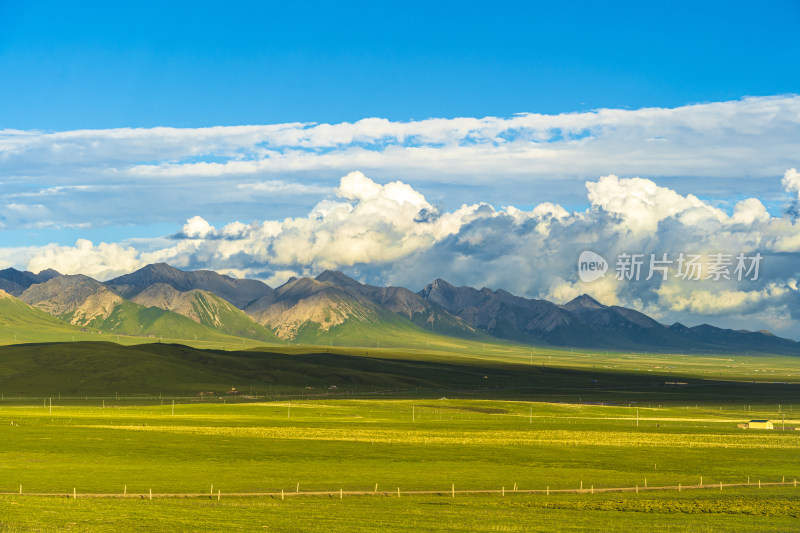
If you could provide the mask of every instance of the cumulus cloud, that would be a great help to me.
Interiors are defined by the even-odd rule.
[[[209,268],[265,279],[276,285],[290,276],[314,274],[326,268],[345,269],[369,282],[399,284],[417,289],[438,276],[459,284],[504,288],[516,294],[565,301],[585,292],[606,303],[636,306],[666,320],[683,317],[738,316],[778,309],[800,316],[797,280],[800,276],[800,229],[789,217],[772,217],[758,198],[741,199],[729,213],[690,195],[681,195],[648,179],[607,176],[586,183],[589,208],[573,212],[547,201],[528,211],[511,206],[500,209],[479,202],[441,213],[410,185],[399,181],[380,184],[360,172],[351,172],[340,179],[335,199],[321,200],[306,216],[248,223],[235,221],[217,229],[198,214],[188,219],[181,232],[169,239],[142,240],[123,245],[80,241],[74,246],[49,246],[33,252],[27,266],[33,270],[51,267],[66,273],[82,272],[102,278],[127,272],[147,263],[164,261],[183,268]],[[763,256],[758,279],[706,279],[713,254],[759,254]],[[701,255],[702,277],[698,280],[678,280],[675,263],[666,281],[659,274],[647,280],[650,253],[660,258],[666,252],[674,263],[680,253]],[[610,268],[605,278],[587,284],[578,280],[576,261],[582,250],[593,250],[609,260]],[[643,263],[639,281],[620,280],[615,277],[615,259],[622,253],[642,253]]]
[[[28,261],[27,268],[33,272],[37,272],[50,268],[54,269],[63,274],[87,274],[100,280],[104,280],[133,271],[144,265],[137,250],[131,247],[126,247],[113,243],[101,243],[95,246],[91,241],[84,239],[79,239],[74,246],[48,246],[36,251],[32,258]]]
[[[756,290],[733,290],[729,289],[715,290],[704,289],[696,290],[674,283],[663,284],[657,291],[659,298],[659,302],[665,310],[676,311],[686,311],[702,315],[718,315],[734,312],[740,314],[761,310],[767,304],[782,300],[786,296],[798,291],[797,281],[792,278],[783,283],[768,283],[764,288]]]
[[[187,220],[186,224],[183,227],[182,233],[188,238],[196,238],[200,239],[205,238],[216,231],[214,227],[209,224],[206,220],[199,216],[195,216]]]
[[[782,184],[787,192],[793,193],[795,195],[800,199],[800,173],[795,168],[791,168],[786,171],[782,180]]]

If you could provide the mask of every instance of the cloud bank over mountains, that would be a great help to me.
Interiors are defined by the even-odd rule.
[[[800,199],[800,96],[791,95],[685,106],[677,109],[606,110],[556,115],[523,114],[510,117],[435,119],[406,122],[371,119],[339,124],[288,124],[191,129],[165,128],[52,132],[0,131],[0,230],[17,240],[0,249],[0,265],[39,270],[48,268],[106,279],[161,260],[184,269],[207,268],[278,284],[293,275],[315,274],[324,269],[341,269],[363,281],[419,288],[439,276],[457,284],[503,288],[521,295],[565,301],[586,291],[605,303],[638,307],[654,317],[700,324],[706,316],[725,317],[729,326],[766,327],[787,335],[800,320],[800,230],[796,221]],[[684,280],[673,277],[620,281],[613,274],[618,254],[669,254],[673,259],[679,254],[761,254],[763,259],[758,280]],[[606,277],[588,284],[578,281],[577,258],[582,250],[593,250],[611,262]],[[23,236],[47,230],[89,235],[104,226],[113,237],[40,242]],[[113,238],[115,228],[145,228],[149,223],[169,228],[158,237],[128,229],[123,237]],[[664,185],[677,178],[702,190]],[[557,201],[564,194],[575,201]]]
[[[773,329],[789,328],[800,309],[797,281],[800,276],[800,228],[790,215],[771,216],[756,197],[741,200],[728,212],[690,195],[683,196],[648,179],[607,176],[585,183],[590,208],[572,213],[557,204],[541,203],[528,212],[511,206],[499,208],[483,203],[464,205],[452,211],[440,211],[409,185],[398,181],[380,185],[360,172],[352,172],[341,178],[334,200],[321,200],[306,216],[249,223],[235,221],[218,228],[199,216],[191,217],[176,235],[134,242],[93,244],[85,239],[72,246],[48,246],[32,251],[26,267],[34,271],[52,267],[63,273],[79,272],[103,278],[129,272],[148,263],[165,262],[184,269],[210,268],[243,276],[258,277],[276,285],[292,275],[311,275],[326,269],[342,269],[370,282],[419,287],[441,275],[458,284],[503,288],[518,294],[564,301],[586,292],[605,302],[636,306],[658,317],[743,316],[755,313],[766,316]],[[646,281],[649,255],[667,253],[673,260],[680,254],[762,254],[758,279],[705,279],[693,280],[656,276]],[[578,280],[577,259],[583,250],[593,250],[609,260],[611,270],[604,278],[587,284]],[[620,281],[615,275],[615,258],[623,253],[644,255],[641,279]],[[796,169],[789,169],[784,180],[789,190]]]

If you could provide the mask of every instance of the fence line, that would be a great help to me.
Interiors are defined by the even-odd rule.
[[[507,490],[503,487],[496,489],[476,489],[456,490],[453,484],[450,489],[428,490],[400,490],[400,488],[382,491],[373,490],[345,491],[341,489],[333,491],[308,491],[250,492],[223,492],[219,489],[208,493],[153,493],[151,489],[142,493],[132,493],[127,491],[127,485],[123,493],[79,493],[74,487],[71,491],[57,492],[21,492],[21,486],[19,492],[0,492],[0,496],[49,497],[63,497],[76,499],[85,498],[151,499],[156,498],[207,498],[211,499],[253,497],[263,497],[281,499],[305,496],[322,496],[343,498],[345,496],[368,496],[435,495],[455,497],[457,495],[482,494],[503,496],[517,494],[541,495],[560,494],[582,494],[639,492],[698,490],[724,490],[724,488],[787,486],[797,487],[797,478],[792,481],[771,482],[713,483],[690,485],[648,486],[589,488],[559,489],[522,489],[516,488]]]

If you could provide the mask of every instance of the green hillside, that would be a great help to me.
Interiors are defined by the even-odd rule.
[[[166,284],[157,284],[149,287],[135,296],[131,301],[145,307],[153,307],[173,312],[188,318],[197,323],[219,332],[234,336],[267,342],[282,342],[271,330],[255,322],[252,318],[229,302],[210,292],[197,289],[181,292]]]
[[[22,343],[29,342],[54,342],[76,340],[97,340],[97,336],[93,332],[83,331],[79,328],[63,322],[46,313],[0,291],[0,344]]]
[[[98,316],[93,319],[86,321],[86,326],[114,334],[150,337],[163,337],[183,339],[217,340],[222,341],[230,337],[181,315],[155,307],[146,307],[124,300],[115,306],[109,316]],[[67,322],[71,321],[74,313],[68,312],[57,317]]]
[[[265,341],[281,342],[273,332],[258,324],[242,311],[214,294],[204,291],[196,291],[192,303],[193,310],[199,318],[201,324],[206,326],[231,335]]]
[[[413,351],[341,348],[335,353],[325,353],[318,349],[302,353],[283,353],[263,348],[238,351],[202,350],[181,345],[157,343],[123,346],[108,342],[70,342],[0,347],[0,392],[5,396],[106,396],[143,394],[188,396],[203,391],[222,393],[235,387],[244,393],[265,396],[277,393],[299,396],[326,394],[330,392],[366,395],[400,394],[429,397],[502,397],[546,401],[611,402],[617,404],[636,402],[674,402],[689,399],[700,402],[739,401],[745,397],[749,403],[800,403],[800,390],[796,384],[741,381],[732,374],[727,380],[679,376],[673,374],[521,364],[419,353]],[[664,384],[683,380],[688,384],[678,387]]]
[[[376,315],[352,316],[340,324],[323,329],[316,322],[307,322],[299,328],[294,341],[300,343],[325,345],[379,347],[441,348],[446,349],[476,345],[475,341],[431,332],[420,327],[404,317],[375,305],[369,310]],[[495,344],[503,343],[492,338]]]
[[[244,391],[254,389],[262,395],[269,391],[300,392],[325,392],[330,385],[335,385],[343,391],[353,387],[353,391],[404,388],[447,388],[456,383],[485,388],[484,375],[491,374],[493,378],[507,380],[516,379],[515,373],[507,368],[494,368],[460,363],[428,362],[327,353],[289,354],[260,350],[238,351],[200,350],[180,345],[156,343],[126,346],[108,342],[74,342],[0,347],[0,392],[6,395],[74,395],[155,394],[163,393],[184,395],[204,391],[224,392],[234,386]]]

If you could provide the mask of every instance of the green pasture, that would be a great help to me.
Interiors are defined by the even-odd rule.
[[[775,418],[777,406],[751,412],[734,406],[630,407],[492,400],[420,399],[317,400],[241,403],[171,402],[90,401],[33,405],[0,402],[0,492],[10,493],[0,500],[0,515],[7,529],[31,527],[33,513],[45,527],[113,529],[139,517],[154,524],[163,518],[179,529],[247,529],[260,520],[274,529],[290,530],[293,522],[308,530],[351,530],[356,523],[366,530],[400,530],[414,526],[434,530],[531,530],[574,517],[576,525],[608,521],[618,529],[644,523],[697,525],[703,523],[696,514],[713,514],[707,523],[722,528],[738,525],[769,530],[768,524],[798,524],[800,487],[691,491],[678,494],[554,495],[550,500],[538,495],[446,497],[454,484],[458,490],[525,489],[693,485],[703,483],[775,482],[800,477],[800,431],[737,430],[736,424],[751,417]],[[377,483],[379,491],[436,490],[446,496],[411,496],[398,502],[387,496],[352,496],[341,501],[315,495],[281,502],[266,497],[229,501],[226,493],[311,491],[372,491]],[[222,499],[151,501],[67,500],[74,488],[77,493],[210,493],[212,484]],[[787,426],[800,425],[800,405],[781,407]],[[61,493],[64,498],[18,496],[20,484],[24,493]],[[743,512],[735,502],[744,502],[758,512]],[[533,511],[548,518],[539,523],[527,515]]]

